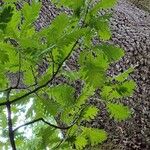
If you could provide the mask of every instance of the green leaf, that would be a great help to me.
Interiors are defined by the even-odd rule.
[[[44,109],[45,115],[49,115],[54,116],[58,114],[58,112],[60,112],[61,107],[59,106],[61,105],[52,99],[43,99],[40,101],[42,101]]]
[[[107,69],[109,64],[108,65],[108,61],[107,59],[104,55],[104,54],[99,51],[97,51],[95,55],[93,53],[89,52],[84,52],[80,54],[80,58],[79,62],[81,66],[81,70],[79,71],[81,71],[82,79],[86,81],[87,83],[96,88],[102,86],[106,80],[106,78],[105,73]]]
[[[66,30],[67,27],[71,24],[69,19],[70,19],[68,15],[63,13],[62,13],[59,15],[54,19],[49,27],[45,28],[42,30],[42,34],[46,37],[47,41],[47,44],[50,45],[56,44],[57,41],[65,34]]]
[[[75,71],[71,71],[70,70],[66,71],[62,71],[64,72],[62,74],[66,77],[72,81],[74,81],[80,79],[80,76],[79,72]]]
[[[4,114],[4,109],[2,107],[1,110],[0,121],[1,129],[5,129],[7,126],[7,120],[5,112]],[[0,134],[1,136],[1,132]]]
[[[120,48],[113,45],[110,45],[104,44],[102,45],[98,47],[96,47],[100,50],[102,50],[107,57],[110,62],[115,61],[117,61],[124,56],[124,51]]]
[[[117,0],[101,0],[101,1],[98,5],[97,7],[99,7],[103,9],[107,9],[111,8],[116,4]]]
[[[74,116],[75,116],[77,111],[74,110],[72,106],[70,108],[69,106],[65,108],[64,109],[61,113],[61,120],[66,124],[71,124],[73,122],[74,118]]]
[[[54,20],[51,25],[51,29],[52,27],[54,31],[55,29],[58,33],[57,32],[58,35],[63,32],[65,28],[69,25],[70,21],[70,19],[68,15],[64,13],[61,13],[61,14],[57,16]]]
[[[115,87],[111,86],[105,86],[102,88],[101,95],[104,100],[111,100],[118,99],[122,97],[116,90]]]
[[[7,23],[7,27],[5,32],[6,32],[11,38],[18,39],[19,35],[20,37],[20,32],[19,27],[21,23],[21,19],[20,21],[21,17],[21,12],[15,9],[13,12],[13,15],[11,20]]]
[[[98,11],[104,9],[104,10],[107,9],[111,8],[116,4],[117,0],[102,0],[98,2],[92,9],[90,13],[94,16]]]
[[[38,17],[41,6],[41,2],[38,2],[36,0],[32,1],[32,4],[30,5],[27,3],[25,3],[22,9],[23,15],[25,19],[25,23],[26,25],[34,22],[37,18]]]
[[[110,16],[111,15],[106,15],[97,17],[93,16],[90,16],[90,18],[89,23],[90,27],[95,28],[95,29],[97,32],[97,33],[102,40],[109,40],[111,36],[111,33],[108,20]]]
[[[6,2],[11,3],[9,2],[13,3],[18,1],[16,0],[3,0],[3,2]]]
[[[60,142],[60,138],[58,136],[59,133],[58,130],[54,130],[56,129],[49,127],[51,126],[47,126],[45,127],[43,126],[40,130],[40,132],[36,133],[36,137],[41,137],[41,138],[37,145],[38,148],[43,150],[43,148],[44,150],[46,146],[47,147],[51,148],[55,146]],[[46,139],[44,138],[47,137]]]
[[[6,28],[7,24],[11,19],[13,15],[13,9],[14,11],[13,7],[8,5],[7,7],[7,4],[4,8],[3,6],[1,10],[0,8],[0,30],[4,30]]]
[[[117,89],[116,89],[119,94],[125,97],[130,96],[132,95],[134,90],[136,86],[135,82],[132,80],[128,81],[125,81],[124,83],[117,87]]]
[[[128,81],[126,81],[122,83],[114,84],[113,84],[109,86],[105,86],[102,88],[101,95],[104,100],[110,100],[119,99],[125,97],[130,96],[132,95],[136,85],[134,81],[130,80]]]
[[[65,85],[61,84],[63,85],[60,85],[53,87],[48,90],[49,94],[53,99],[54,97],[54,100],[60,104],[60,105],[64,107],[66,106],[73,105],[74,103],[74,89],[70,86],[63,84]]]
[[[93,95],[95,90],[92,86],[88,85],[85,85],[83,89],[82,88],[82,92],[77,100],[76,106],[77,105],[79,107],[87,101],[89,97]]]
[[[121,104],[108,103],[107,106],[109,113],[110,111],[110,116],[114,118],[115,120],[120,121],[124,120],[130,117],[131,113],[131,112],[128,107]]]
[[[21,65],[22,68],[21,68],[23,72],[23,81],[25,85],[31,85],[35,83],[34,72],[34,70],[32,70],[30,62],[26,60],[25,59],[22,63],[22,67]]]
[[[85,137],[81,136],[79,136],[76,138],[75,145],[77,150],[80,150],[84,148],[87,144],[88,143]]]
[[[62,47],[64,48],[56,48],[52,50],[53,58],[56,64],[57,62],[58,64],[63,61],[64,61],[64,60],[70,53],[74,44],[75,43],[72,43],[67,46]]]
[[[6,43],[0,42],[0,53],[1,53],[0,57],[0,61],[3,65],[3,69],[13,72],[17,72],[19,67],[18,68],[19,64],[19,56],[17,51],[13,46],[8,43]]]
[[[75,136],[75,135],[79,128],[78,129],[78,124],[77,126],[76,124],[72,126],[67,132],[67,134],[68,132],[71,137],[74,136]]]
[[[87,32],[88,34],[89,29],[87,28],[80,28],[82,29],[78,28],[80,29],[75,29],[68,33],[67,33],[58,40],[57,44],[58,48],[61,48],[65,46],[69,46],[68,45],[73,43],[80,39],[82,37],[86,36]]]
[[[37,49],[39,45],[39,43],[38,39],[36,39],[34,38],[36,33],[35,34],[35,29],[33,26],[32,28],[28,28],[23,31],[23,29],[21,35],[21,36],[19,41],[21,46],[25,49],[25,51],[24,49],[25,53],[31,54],[35,53],[35,52]]]
[[[122,82],[124,81],[128,78],[129,74],[133,72],[134,70],[134,68],[129,68],[129,69],[122,73],[121,73],[115,77],[113,78],[117,81]]]
[[[44,74],[42,74],[41,78],[38,79],[39,86],[40,85],[42,85],[49,81],[52,77],[53,73],[53,69],[50,65]]]
[[[107,134],[104,130],[95,128],[85,128],[84,126],[83,131],[83,133],[89,140],[92,146],[94,146],[103,142],[107,139]]]
[[[89,106],[84,112],[83,119],[86,119],[84,120],[90,121],[90,120],[95,118],[99,111],[99,109],[94,106]]]
[[[6,77],[4,73],[0,73],[0,88],[1,90],[6,89],[7,86],[9,82],[8,82]]]
[[[1,52],[0,58],[0,62],[3,64],[7,63],[9,61],[9,57],[7,53],[1,49],[0,50],[0,54]]]
[[[84,2],[84,0],[72,0],[74,1],[70,0],[59,0],[59,3],[57,0],[53,0],[51,1],[57,4],[57,6],[63,6],[71,8],[75,10],[79,9],[83,6]]]
[[[109,40],[111,37],[111,33],[108,22],[101,22],[101,24],[99,28],[99,32],[98,33],[101,39],[104,40]]]

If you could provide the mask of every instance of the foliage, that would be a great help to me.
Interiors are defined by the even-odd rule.
[[[129,73],[133,72],[132,68],[114,77],[107,76],[107,71],[112,63],[117,61],[124,55],[124,51],[120,48],[114,45],[107,44],[106,40],[111,39],[111,31],[109,27],[109,20],[111,14],[97,15],[99,10],[106,10],[114,6],[117,0],[103,0],[94,5],[92,0],[51,0],[58,7],[64,6],[69,8],[71,12],[69,15],[63,12],[56,17],[49,26],[44,28],[39,31],[36,31],[34,23],[38,17],[41,6],[41,2],[33,0],[31,4],[24,2],[22,9],[17,10],[15,5],[16,1],[5,0],[3,5],[0,8],[0,90],[1,94],[0,101],[0,137],[0,149],[9,149],[11,146],[13,150],[18,149],[44,149],[48,148],[53,149],[83,149],[87,147],[94,146],[101,143],[107,139],[107,133],[102,129],[92,128],[83,126],[83,121],[92,121],[100,111],[95,105],[86,105],[89,98],[94,95],[96,89],[100,89],[99,101],[103,101],[107,105],[107,109],[110,114],[116,121],[121,121],[126,119],[130,116],[131,112],[128,107],[115,101],[119,101],[122,97],[130,96],[135,88],[135,84],[132,80],[128,80]],[[76,71],[66,70],[64,66],[67,66],[67,62],[73,53],[80,46],[82,50],[80,53],[78,61],[79,67]],[[48,68],[39,76],[38,65],[42,63],[45,58],[49,63]],[[80,94],[75,94],[78,92],[73,85],[76,80],[80,80],[83,84]],[[96,36],[101,40],[100,44],[95,45],[91,42]],[[62,77],[66,78],[67,82],[56,83],[57,80]],[[10,79],[13,73],[17,79],[13,85]]]

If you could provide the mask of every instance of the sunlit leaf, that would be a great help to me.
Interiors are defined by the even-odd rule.
[[[110,116],[114,118],[115,120],[120,121],[124,120],[128,118],[129,118],[129,117],[131,114],[131,112],[129,108],[128,107],[121,104],[109,103],[108,102],[107,106],[109,113],[110,111]]]

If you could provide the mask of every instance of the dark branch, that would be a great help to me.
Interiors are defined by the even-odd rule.
[[[54,71],[52,78],[44,84],[27,93],[11,101],[10,104],[14,103],[22,99],[23,98],[24,98],[32,94],[45,87],[54,80],[54,79],[57,75],[61,68],[63,64],[70,56],[76,46],[78,42],[78,39],[74,44],[71,50],[67,56],[65,58],[60,64],[57,69],[55,73]],[[81,29],[84,25],[84,23],[86,19],[89,7],[87,7],[85,13],[82,26],[81,25]],[[6,105],[6,102],[2,102],[4,103],[0,103],[0,106],[2,106]]]
[[[71,124],[71,125],[64,127],[55,125],[48,122],[42,118],[39,118],[24,124],[17,127],[12,131],[14,132],[21,128],[21,127],[25,127],[25,126],[33,124],[37,122],[41,121],[50,126],[57,129],[66,130],[70,128],[77,123],[82,115],[83,111],[85,110],[86,106],[82,108],[79,112],[78,116],[76,116],[74,120]]]
[[[62,139],[58,144],[57,146],[56,144],[56,146],[51,149],[54,150],[55,150],[59,148],[63,143],[64,141],[65,143],[66,138]]]
[[[12,120],[11,105],[9,99],[11,90],[10,88],[7,92],[7,97],[6,98],[7,104],[6,104],[8,119],[7,117],[8,123],[9,137],[10,142],[12,149],[12,150],[16,150],[16,146],[14,138],[14,134],[13,129]]]
[[[10,89],[13,89],[11,90],[15,89],[18,90],[16,89],[21,90],[23,90],[31,88],[37,85],[35,82],[33,85],[22,87],[15,87],[17,86],[7,88],[2,90],[0,90],[1,93],[6,92]],[[0,107],[1,105],[2,103],[0,103]],[[6,105],[6,104],[2,104],[4,105]]]
[[[76,41],[71,50],[67,56],[65,58],[60,64],[57,69],[56,72],[55,71],[51,79],[42,85],[27,93],[11,101],[10,100],[10,104],[14,103],[22,99],[23,98],[24,98],[32,94],[45,87],[54,80],[54,79],[60,70],[63,64],[70,56],[75,47],[78,42]],[[6,105],[6,102],[2,102],[4,103],[0,103],[0,106]]]
[[[13,130],[13,132],[17,131],[19,128],[24,127],[28,125],[30,125],[35,123],[41,121],[50,126],[57,129],[66,130],[72,127],[75,123],[74,123],[69,126],[64,127],[55,125],[48,122],[42,118],[38,118],[40,119],[36,119],[32,121],[19,126]]]

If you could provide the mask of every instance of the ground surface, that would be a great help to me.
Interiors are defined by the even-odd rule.
[[[139,7],[146,10],[150,11],[150,0],[128,0],[130,1],[137,5]]]
[[[118,63],[111,68],[110,74],[116,74],[126,69],[131,65],[136,66],[135,72],[131,77],[137,82],[137,88],[133,96],[133,97],[123,100],[124,104],[126,104],[132,108],[134,113],[132,118],[123,123],[117,123],[107,118],[103,119],[103,115],[104,116],[108,114],[104,112],[98,116],[94,123],[93,121],[94,126],[104,127],[110,132],[110,143],[109,141],[104,145],[104,149],[118,149],[133,150],[131,149],[140,150],[149,150],[150,148],[150,89],[150,32],[150,15],[149,13],[137,8],[136,6],[129,3],[125,0],[120,0],[119,4],[115,9],[114,15],[111,22],[111,25],[113,33],[112,41],[117,44],[124,48],[126,53],[125,57]],[[98,105],[103,106],[98,103],[95,105]],[[113,145],[111,142],[113,140]]]

